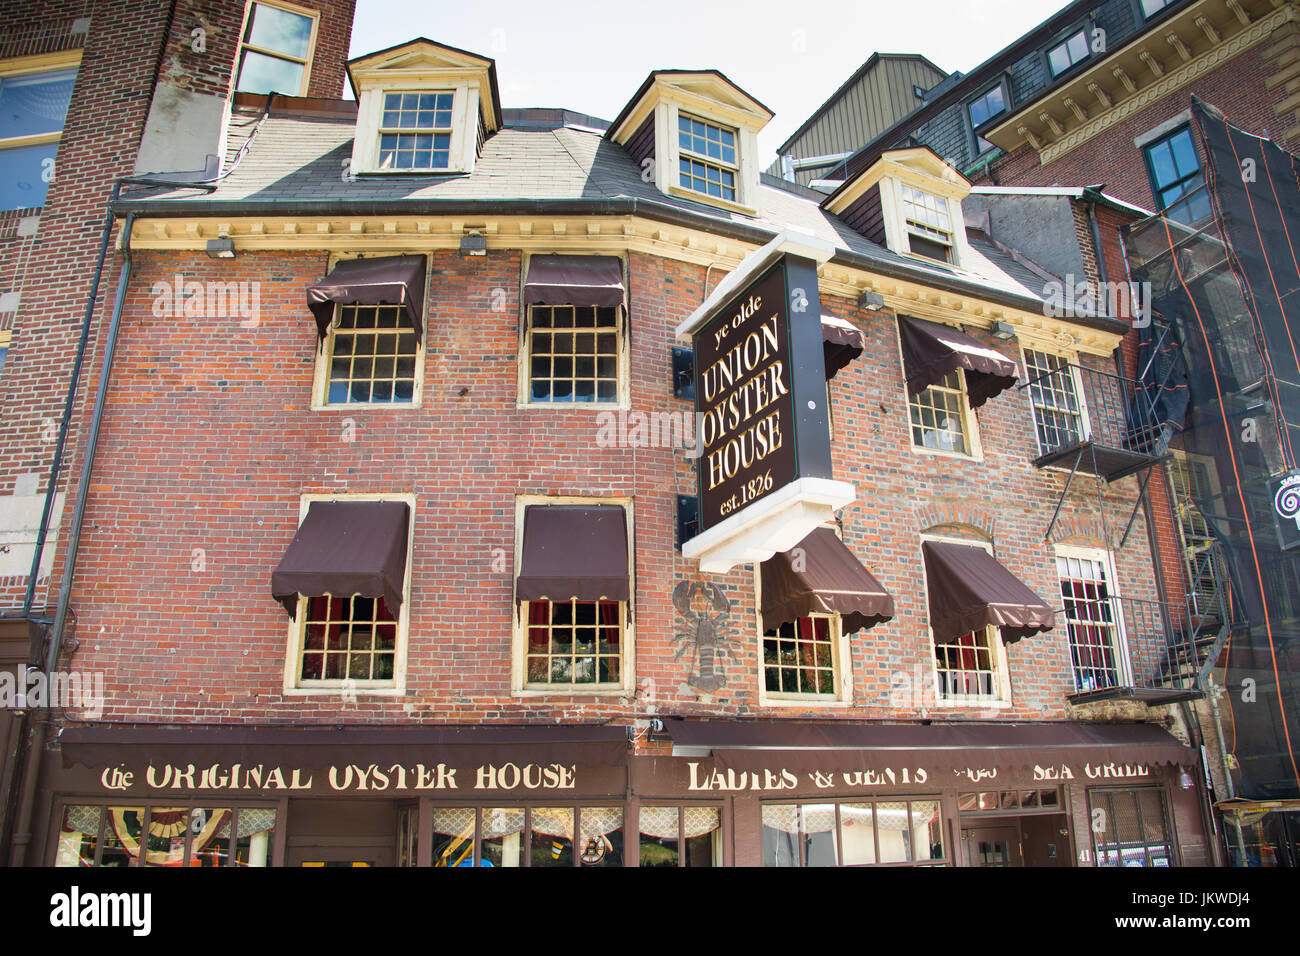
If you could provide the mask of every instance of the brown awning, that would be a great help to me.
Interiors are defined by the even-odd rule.
[[[826,379],[830,379],[864,352],[866,345],[866,334],[846,322],[830,322],[823,316],[821,325]]]
[[[1054,611],[1018,578],[981,547],[942,542],[923,542],[923,550],[929,594],[930,625],[937,640],[948,641],[989,625],[1000,627],[1003,642],[1008,643],[1051,629],[1056,621]]]
[[[64,764],[99,768],[146,760],[156,765],[275,764],[313,768],[354,763],[361,765],[421,762],[432,766],[450,755],[440,752],[446,747],[457,760],[526,763],[571,763],[616,765],[625,762],[628,740],[626,727],[599,725],[521,725],[477,726],[283,728],[279,727],[210,727],[187,729],[140,727],[77,727],[65,729],[59,738]]]
[[[395,617],[401,607],[407,556],[409,509],[403,501],[313,501],[289,547],[271,576],[272,594],[295,618],[299,594],[311,597],[327,594],[381,598]]]
[[[905,766],[925,768],[931,774],[963,769],[1062,764],[1078,768],[1087,763],[1152,764],[1170,763],[1191,766],[1196,763],[1196,753],[1157,725],[1142,723],[1111,724],[1072,722],[939,724],[823,723],[774,721],[666,720],[675,756],[712,757],[719,768],[754,771],[777,767],[793,771],[880,770]]]
[[[945,376],[958,368],[965,368],[967,392],[971,407],[979,407],[989,399],[1015,384],[1019,371],[1016,363],[964,333],[949,326],[901,315],[899,322],[907,390],[913,395],[938,382]]]
[[[611,505],[527,505],[524,517],[522,559],[516,585],[516,600],[599,600],[626,601],[630,599],[628,563],[628,541],[624,508]]]
[[[777,554],[760,564],[763,630],[770,630],[815,612],[841,614],[843,633],[850,633],[889,620],[895,613],[894,599],[843,543],[830,528],[817,528],[787,552]]]
[[[334,316],[334,304],[400,305],[410,319],[418,340],[422,338],[425,279],[427,264],[425,255],[404,255],[343,260],[325,277],[308,287],[308,306],[315,318],[321,340],[325,338]]]
[[[524,294],[526,304],[541,304],[609,307],[622,305],[624,301],[623,269],[621,260],[615,257],[590,255],[537,255],[530,258]]]

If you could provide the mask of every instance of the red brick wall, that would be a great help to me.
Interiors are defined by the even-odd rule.
[[[245,4],[231,0],[183,0],[176,5],[175,19],[168,23],[171,5],[163,0],[120,0],[116,2],[22,2],[6,7],[6,26],[14,28],[0,39],[0,59],[85,46],[54,169],[44,208],[0,212],[0,290],[21,292],[19,312],[0,314],[0,329],[13,328],[13,337],[0,381],[0,494],[11,494],[16,476],[39,471],[43,493],[54,447],[53,436],[61,417],[98,249],[105,205],[115,179],[131,174],[157,79],[224,97],[228,91]],[[319,0],[304,4],[323,11],[310,90],[315,95],[338,97],[343,84],[343,62],[350,37],[353,0]],[[86,368],[98,365],[99,331],[107,317],[119,265],[112,254],[104,270]],[[0,609],[19,604],[27,581],[25,574],[0,578]],[[64,478],[77,469],[78,422],[70,436]],[[19,219],[40,215],[39,232],[30,238],[17,236]],[[206,54],[192,51],[191,30],[198,25],[208,30]],[[92,20],[88,32],[71,34],[72,23],[85,15]]]
[[[675,493],[694,493],[690,462],[666,449],[596,448],[597,420],[592,410],[516,409],[519,254],[497,251],[478,259],[435,253],[429,312],[424,406],[417,410],[310,410],[315,330],[305,309],[303,288],[326,267],[326,255],[245,253],[229,263],[188,255],[141,254],[128,302],[72,598],[81,648],[64,667],[108,672],[106,719],[156,721],[511,721],[684,714],[974,717],[976,710],[891,705],[891,676],[919,669],[926,687],[932,685],[918,534],[928,526],[960,524],[992,534],[1000,558],[1053,606],[1060,606],[1052,547],[1042,539],[1066,475],[1034,470],[1029,398],[1017,389],[993,399],[978,411],[985,460],[971,463],[912,452],[894,318],[864,314],[846,299],[825,298],[824,309],[866,328],[871,349],[833,380],[836,477],[854,482],[859,498],[844,514],[846,541],[897,598],[898,617],[852,638],[853,707],[760,707],[752,569],[701,577],[674,552]],[[288,618],[269,594],[269,575],[294,534],[302,492],[415,492],[417,494],[407,698],[286,697],[281,690]],[[619,495],[634,498],[638,700],[587,696],[510,697],[511,573],[493,570],[494,548],[514,555],[515,494]],[[642,412],[685,410],[671,394],[670,332],[703,298],[705,269],[635,253],[630,258],[632,406]],[[687,660],[675,660],[673,586],[686,578],[720,583],[733,605],[726,634],[737,642],[722,663],[727,684],[710,699],[687,687]],[[1023,719],[1068,717],[1069,661],[1063,627],[1009,648],[1014,705],[998,715]],[[259,280],[264,320],[250,331],[233,319],[162,319],[151,314],[153,282],[171,282],[179,271],[190,280]],[[1140,525],[1118,560],[1124,594],[1155,598],[1144,528]],[[1097,536],[1097,496],[1091,482],[1077,481],[1055,538]],[[1105,492],[1112,529],[1134,501],[1135,481],[1127,478]],[[341,441],[346,418],[356,421],[356,442]],[[190,570],[194,548],[205,550],[205,570]],[[491,310],[498,289],[505,293],[505,312]]]

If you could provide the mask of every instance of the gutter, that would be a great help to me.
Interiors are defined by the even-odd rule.
[[[359,203],[342,203],[338,201],[220,201],[151,199],[118,201],[113,208],[117,215],[133,214],[138,218],[183,218],[223,216],[360,216],[463,215],[511,215],[634,216],[685,228],[697,229],[762,247],[774,238],[778,230],[707,216],[651,200],[631,197],[606,199],[512,200],[486,202],[482,200],[387,200]],[[929,272],[838,247],[830,260],[836,265],[971,296],[987,302],[1029,312],[1043,313],[1043,300],[989,287],[958,277]],[[1071,323],[1119,336],[1128,330],[1124,323],[1107,317],[1076,317]]]

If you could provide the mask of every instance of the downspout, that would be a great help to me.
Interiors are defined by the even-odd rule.
[[[123,229],[123,257],[103,359],[70,534],[66,546],[66,558],[55,618],[47,637],[48,642],[44,668],[47,678],[56,669],[66,621],[76,553],[88,491],[88,484],[104,406],[124,300],[131,270],[129,240],[135,214],[129,214]],[[34,730],[15,825],[9,866],[24,867],[32,835],[30,831],[34,802],[51,716],[47,714],[46,719],[38,721]],[[93,293],[87,313],[87,326],[90,321],[94,298]],[[111,226],[113,218],[111,201],[106,219]],[[101,261],[97,270],[97,276],[103,265],[101,252]],[[53,499],[53,494],[48,494],[47,503]],[[114,198],[119,190],[115,185]]]
[[[48,642],[44,670],[48,682],[57,665],[67,619],[80,535],[88,497],[89,486],[109,385],[126,292],[131,273],[130,238],[136,213],[128,213],[121,234],[122,261],[104,352],[73,515],[66,545],[66,557],[54,620],[47,635]],[[50,722],[50,716],[37,722],[32,735],[19,803],[14,820],[9,866],[25,866],[27,850],[32,838],[30,830],[35,798]],[[114,185],[106,213],[106,235],[96,272],[96,284],[107,253],[107,240],[121,188],[125,185],[195,188],[210,192],[215,191],[216,185],[175,182],[156,179],[129,177],[118,180]],[[95,298],[92,294],[87,310],[86,325],[91,323]],[[52,487],[47,490],[47,512],[54,494]]]

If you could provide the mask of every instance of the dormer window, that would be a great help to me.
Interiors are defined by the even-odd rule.
[[[960,203],[970,191],[969,182],[927,147],[912,147],[883,152],[876,162],[854,174],[822,202],[822,207],[862,233],[866,238],[898,254],[935,261],[963,268],[970,260]]]
[[[680,185],[691,190],[731,201],[736,200],[736,132],[732,129],[716,125],[686,114],[678,113],[678,132]]]
[[[947,200],[904,184],[901,187],[904,219],[908,234],[909,248],[912,253],[945,262],[952,263],[952,223]]]
[[[421,39],[349,61],[348,72],[358,105],[352,156],[348,172],[354,175],[470,173],[473,169],[484,141],[502,126],[493,60]]]
[[[385,92],[380,130],[379,169],[444,170],[450,167],[454,91],[433,91],[429,92]]]
[[[716,71],[663,70],[654,72],[610,126],[605,138],[623,147],[641,171],[642,178],[670,197],[709,204],[730,211],[757,216],[759,203],[758,134],[772,118],[772,112]]]

